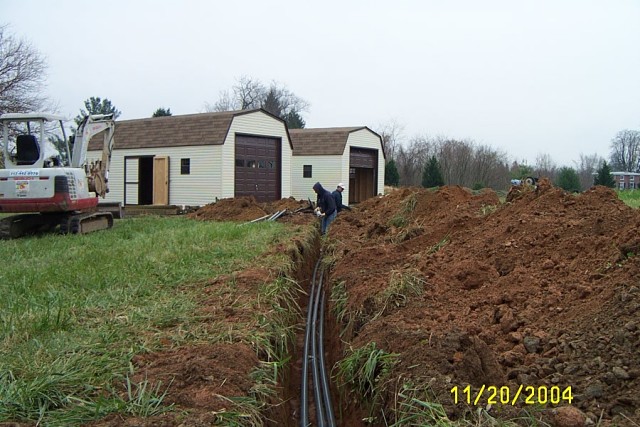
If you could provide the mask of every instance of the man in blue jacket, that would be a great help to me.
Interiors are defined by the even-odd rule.
[[[335,201],[332,195],[328,190],[324,189],[320,183],[316,182],[313,187],[314,192],[317,194],[316,213],[321,219],[321,234],[324,235],[327,233],[330,223],[336,218],[337,213]]]
[[[334,199],[336,205],[337,213],[340,213],[343,209],[346,210],[351,210],[350,206],[344,205],[342,203],[342,193],[344,190],[344,184],[340,182],[337,186],[336,190],[332,192],[332,195]]]

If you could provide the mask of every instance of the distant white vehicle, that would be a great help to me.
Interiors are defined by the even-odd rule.
[[[537,185],[538,178],[533,177],[529,176],[521,180],[522,179],[511,179],[510,183],[514,186],[524,185],[528,185],[533,186]]]

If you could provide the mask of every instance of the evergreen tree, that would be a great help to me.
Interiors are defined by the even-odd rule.
[[[305,128],[306,124],[304,120],[300,114],[296,110],[292,110],[288,113],[282,118],[284,119],[289,129],[301,129]]]
[[[79,115],[74,120],[77,126],[79,126],[87,116],[97,114],[113,114],[113,120],[117,119],[121,113],[116,107],[112,105],[111,101],[107,99],[102,100],[100,97],[92,97],[84,101],[85,109],[87,110],[81,109]],[[75,133],[77,129],[72,127],[72,133],[68,139],[71,152],[73,152],[73,146],[75,142]]]
[[[92,97],[84,101],[84,103],[86,110],[82,109],[80,110],[80,114],[74,119],[77,126],[79,126],[82,122],[86,116],[90,115],[99,114],[113,114],[113,119],[115,120],[120,116],[121,112],[116,109],[112,104],[110,100],[106,99],[106,97],[103,101],[100,97]]]
[[[422,186],[427,188],[432,187],[444,186],[444,181],[440,167],[439,163],[435,156],[432,156],[426,164],[423,172],[422,181]]]
[[[385,168],[385,180],[384,184],[391,186],[399,186],[399,173],[395,162],[393,159],[386,163]]]
[[[609,166],[606,161],[602,163],[601,168],[597,170],[597,174],[594,181],[594,185],[600,185],[612,188],[616,187],[615,186],[615,181],[611,173],[611,170]]]
[[[265,98],[261,103],[261,108],[262,108],[275,116],[279,117],[283,117],[283,110],[282,106],[275,89],[271,88],[268,92]]]
[[[172,114],[170,110],[170,108],[166,109],[164,107],[160,107],[162,108],[158,108],[153,114],[152,117],[157,117],[172,116]]]
[[[568,167],[562,167],[559,171],[558,177],[556,183],[557,186],[567,191],[572,192],[580,192],[581,190],[579,177],[577,173],[574,168]]]

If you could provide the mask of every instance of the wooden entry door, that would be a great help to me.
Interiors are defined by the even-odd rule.
[[[155,156],[153,160],[153,205],[169,205],[169,156]]]
[[[375,178],[374,169],[366,168],[352,168],[350,172],[349,189],[349,203],[352,204],[361,202],[375,195],[374,191],[375,185]]]

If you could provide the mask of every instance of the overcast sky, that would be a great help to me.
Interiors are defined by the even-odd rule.
[[[537,154],[549,154],[558,166],[573,166],[581,154],[608,157],[611,140],[620,129],[640,129],[640,0],[506,0],[284,1],[244,0],[240,1],[114,0],[107,2],[28,0],[0,0],[0,24],[9,24],[8,33],[27,40],[48,59],[47,95],[59,103],[59,112],[73,119],[90,96],[108,98],[122,113],[120,119],[149,118],[158,107],[170,108],[173,115],[203,112],[205,103],[215,103],[221,90],[230,89],[241,76],[251,76],[266,84],[277,81],[311,104],[304,116],[308,127],[368,126],[375,130],[392,119],[404,126],[405,139],[420,135],[470,139],[506,152],[512,160],[525,160],[534,165]]]

